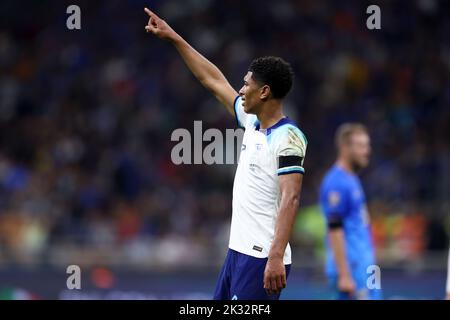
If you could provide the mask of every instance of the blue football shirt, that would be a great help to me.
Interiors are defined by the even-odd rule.
[[[327,222],[342,221],[345,240],[347,259],[354,281],[356,282],[357,290],[365,289],[368,276],[367,269],[370,266],[375,264],[375,257],[366,202],[366,198],[360,180],[356,175],[346,171],[337,165],[334,165],[327,173],[323,180],[320,191],[320,202],[323,213]],[[333,280],[337,278],[338,273],[332,250],[327,237],[326,244],[326,273],[329,278]]]

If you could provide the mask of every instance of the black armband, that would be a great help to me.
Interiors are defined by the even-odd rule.
[[[334,217],[328,220],[328,227],[331,231],[332,230],[338,229],[343,227],[343,222],[342,218],[338,217]]]
[[[280,156],[278,159],[278,167],[279,169],[288,167],[297,166],[302,166],[302,162],[303,158],[299,156]]]

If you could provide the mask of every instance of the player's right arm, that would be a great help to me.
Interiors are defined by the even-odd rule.
[[[343,227],[345,219],[348,213],[347,194],[346,188],[339,183],[333,182],[328,185],[324,190],[321,199],[322,204],[327,220],[328,237],[330,245],[334,258],[338,274],[338,281],[337,286],[339,291],[349,294],[351,297],[355,295],[356,289],[347,257],[345,235],[344,229]]]
[[[205,87],[214,94],[217,99],[224,105],[230,114],[234,115],[234,102],[238,94],[232,87],[223,74],[217,67],[197,51],[168,25],[164,20],[160,18],[154,13],[145,7],[145,11],[149,17],[148,25],[145,27],[146,31],[151,33],[162,39],[166,40],[173,44],[181,56],[188,67],[194,75],[201,83]]]
[[[344,233],[342,228],[329,228],[329,237],[330,245],[332,249],[335,260],[336,265],[338,272],[338,282],[337,284],[339,291],[347,293],[351,296],[353,296],[356,290],[356,286],[352,277],[350,269],[347,261],[346,254],[345,242]]]

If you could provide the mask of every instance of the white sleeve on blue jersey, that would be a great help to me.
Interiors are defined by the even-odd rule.
[[[279,131],[276,133],[271,133],[275,136],[269,138],[275,140],[271,143],[273,143],[275,149],[275,153],[278,160],[283,157],[287,157],[291,156],[300,158],[298,162],[290,164],[289,166],[278,166],[277,173],[279,175],[287,174],[292,173],[304,173],[305,171],[303,167],[304,159],[306,154],[307,142],[305,137],[303,133],[296,127],[292,125],[285,125],[276,131]]]

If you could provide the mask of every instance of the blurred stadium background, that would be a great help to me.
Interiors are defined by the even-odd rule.
[[[382,30],[368,31],[366,8],[372,1],[239,1],[235,0],[73,1],[0,1],[0,299],[149,298],[210,299],[227,246],[234,165],[173,165],[170,159],[172,131],[179,127],[193,130],[193,120],[202,120],[205,128],[234,128],[235,121],[192,77],[172,47],[143,32],[147,19],[142,7],[149,5],[200,51],[220,67],[237,89],[250,62],[255,56],[278,55],[292,63],[297,79],[286,105],[290,117],[296,119],[309,139],[301,207],[292,240],[294,265],[283,299],[331,299],[322,271],[324,224],[316,201],[321,177],[334,160],[333,132],[344,121],[363,121],[371,130],[374,151],[371,166],[362,176],[369,201],[385,299],[440,299],[444,297],[446,258],[450,228],[450,35],[450,6],[448,1],[426,0],[404,1],[377,1],[382,13]],[[82,290],[67,290],[65,269],[73,263],[82,268]],[[72,3],[81,6],[81,31],[69,31],[66,27],[66,7]]]

